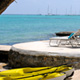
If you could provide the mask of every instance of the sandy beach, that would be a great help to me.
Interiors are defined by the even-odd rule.
[[[5,65],[6,67],[7,63],[0,63],[0,72],[3,71],[8,70],[4,68]]]
[[[71,77],[65,80],[80,80],[80,69],[79,69],[74,71],[74,75]]]

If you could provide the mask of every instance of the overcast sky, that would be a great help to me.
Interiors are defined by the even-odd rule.
[[[80,14],[80,0],[16,0],[17,2],[18,3],[14,2],[6,9],[6,11],[2,14],[49,14],[47,13],[54,14]]]

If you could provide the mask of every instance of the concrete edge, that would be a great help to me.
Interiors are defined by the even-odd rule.
[[[65,54],[61,52],[49,52],[41,51],[37,51],[33,50],[35,51],[31,50],[25,50],[16,48],[13,46],[12,45],[11,50],[21,53],[20,54],[32,55],[41,56],[45,56],[43,55],[48,56],[59,56],[72,57],[80,57],[80,54],[69,54],[65,53]]]

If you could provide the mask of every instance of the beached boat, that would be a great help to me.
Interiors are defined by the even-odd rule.
[[[0,79],[1,80],[6,80],[4,79],[5,77],[6,79],[7,80],[9,80],[8,78],[10,78],[10,80],[38,80],[42,79],[40,80],[64,80],[64,78],[69,76],[73,74],[74,70],[72,67],[68,67],[64,65],[63,66],[55,67],[38,67],[34,68],[28,67],[26,68],[14,69],[1,72],[0,73],[0,78],[1,78],[3,79]]]
[[[64,32],[59,32],[55,33],[57,37],[58,36],[68,36],[72,33],[75,33],[72,31],[66,31]]]

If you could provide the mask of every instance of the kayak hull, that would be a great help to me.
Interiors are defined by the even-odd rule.
[[[60,66],[58,67],[39,67],[33,68],[29,67],[25,68],[14,69],[1,72],[0,73],[0,80],[63,80],[67,77],[71,76],[74,71],[74,68],[65,66]]]
[[[73,69],[63,72],[65,73],[67,77],[72,75],[74,71],[74,68],[71,68]]]
[[[65,73],[63,76],[58,77],[50,79],[45,79],[48,80],[64,80],[66,77]]]
[[[16,80],[64,80],[66,78],[66,74],[63,74],[63,73],[56,73],[56,74],[58,74],[59,76],[56,77],[52,76],[52,74],[50,74],[48,76],[45,77],[41,75],[35,76],[35,77],[30,77],[30,78],[27,78],[25,77],[25,78],[18,78],[18,79],[16,79]],[[11,77],[0,77],[0,80],[15,80],[14,78],[11,78]],[[54,73],[55,74],[55,73]],[[60,75],[61,74],[61,75]],[[50,77],[51,77],[51,78]]]

